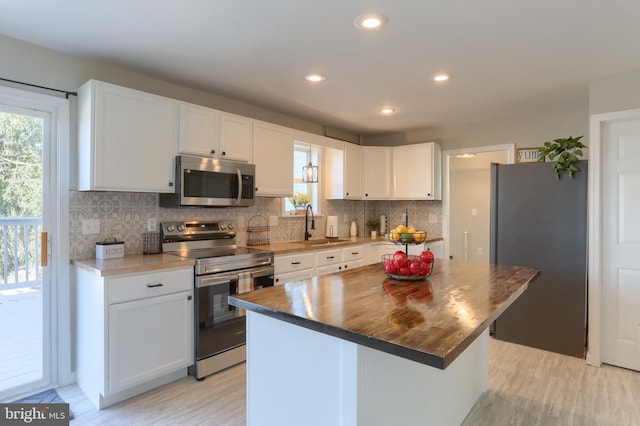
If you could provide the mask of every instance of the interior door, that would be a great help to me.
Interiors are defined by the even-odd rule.
[[[640,215],[640,199],[637,192],[640,187],[640,119],[608,123],[603,126],[603,233],[602,246],[603,260],[603,321],[602,362],[640,371],[640,290]]]
[[[30,109],[7,103],[7,99],[0,96],[0,343],[0,400],[11,400],[12,396],[19,395],[48,386],[51,382],[51,280],[51,267],[42,266],[48,264],[49,256],[47,248],[48,237],[42,238],[43,232],[50,231],[48,198],[44,192],[50,179],[43,179],[50,173],[49,166],[51,127],[51,116],[49,112]]]

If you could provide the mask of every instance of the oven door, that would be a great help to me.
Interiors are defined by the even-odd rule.
[[[249,271],[250,280],[251,284],[251,290],[255,290],[263,288],[270,287],[274,286],[274,266],[266,266],[264,267],[256,268]]]
[[[196,359],[202,359],[244,344],[246,340],[246,332],[245,319],[238,309],[228,303],[228,297],[238,293],[241,278],[237,272],[228,274],[215,274],[196,277]]]

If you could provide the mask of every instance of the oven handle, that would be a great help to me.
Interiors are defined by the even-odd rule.
[[[230,274],[215,274],[208,276],[200,276],[196,277],[196,288],[202,288],[207,287],[215,285],[227,283],[234,280],[237,281],[239,280],[239,275],[237,272]]]
[[[240,204],[241,199],[242,195],[242,175],[240,169],[237,169],[238,185],[238,195],[236,200],[236,204]]]
[[[252,277],[261,277],[271,275],[275,274],[274,273],[274,267],[270,265],[271,266],[266,266],[258,268],[255,268],[247,271],[245,271],[250,273]]]

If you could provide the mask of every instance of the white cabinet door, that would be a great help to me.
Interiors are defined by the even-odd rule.
[[[392,148],[388,147],[362,147],[363,169],[364,169],[363,178],[364,198],[377,200],[382,199],[390,199],[392,195],[392,183],[391,179],[392,173]]]
[[[294,145],[293,134],[290,129],[259,121],[254,121],[254,137],[253,156],[256,169],[256,196],[287,197],[292,196],[293,186],[293,155]]]
[[[165,374],[187,367],[193,363],[193,303],[190,291],[171,294],[110,305],[108,311],[109,321],[108,344],[108,392],[112,393],[127,389]]]
[[[314,269],[307,269],[303,270],[286,273],[280,274],[275,274],[275,285],[282,285],[294,281],[305,280],[314,277],[315,273]]]
[[[344,170],[343,174],[344,178],[344,199],[351,199],[358,200],[362,199],[363,194],[362,189],[363,174],[362,167],[362,148],[357,145],[349,143],[345,143],[344,156]]]
[[[424,143],[412,145],[393,147],[393,199],[421,200],[441,200],[441,155],[440,146],[434,143]]]
[[[217,158],[251,163],[253,159],[253,120],[240,116],[223,112],[219,112],[220,119],[219,124],[219,150],[217,154]]]
[[[179,153],[196,155],[208,157],[216,157],[217,153],[218,139],[218,112],[212,109],[199,106],[187,103],[181,102],[179,106],[180,125],[179,130]]]
[[[178,135],[178,105],[176,101],[167,98],[98,81],[90,80],[78,89],[78,162],[79,166],[78,185],[79,190],[101,190],[147,192],[174,192],[174,159]]]
[[[306,270],[313,270],[315,263],[315,252],[306,252],[302,253],[289,255],[278,255],[274,256],[274,273],[277,275],[290,272]]]

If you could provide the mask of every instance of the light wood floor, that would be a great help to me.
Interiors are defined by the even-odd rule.
[[[489,390],[478,401],[462,425],[467,426],[535,425],[544,426],[561,425],[588,426],[627,426],[640,425],[640,373],[609,366],[597,368],[587,366],[583,360],[491,339],[490,344],[490,367]],[[60,396],[69,403],[75,415],[72,425],[242,425],[246,424],[245,409],[245,366],[242,364],[198,382],[189,377],[100,411],[94,408],[75,385],[58,389]],[[300,425],[308,424],[302,418]]]

